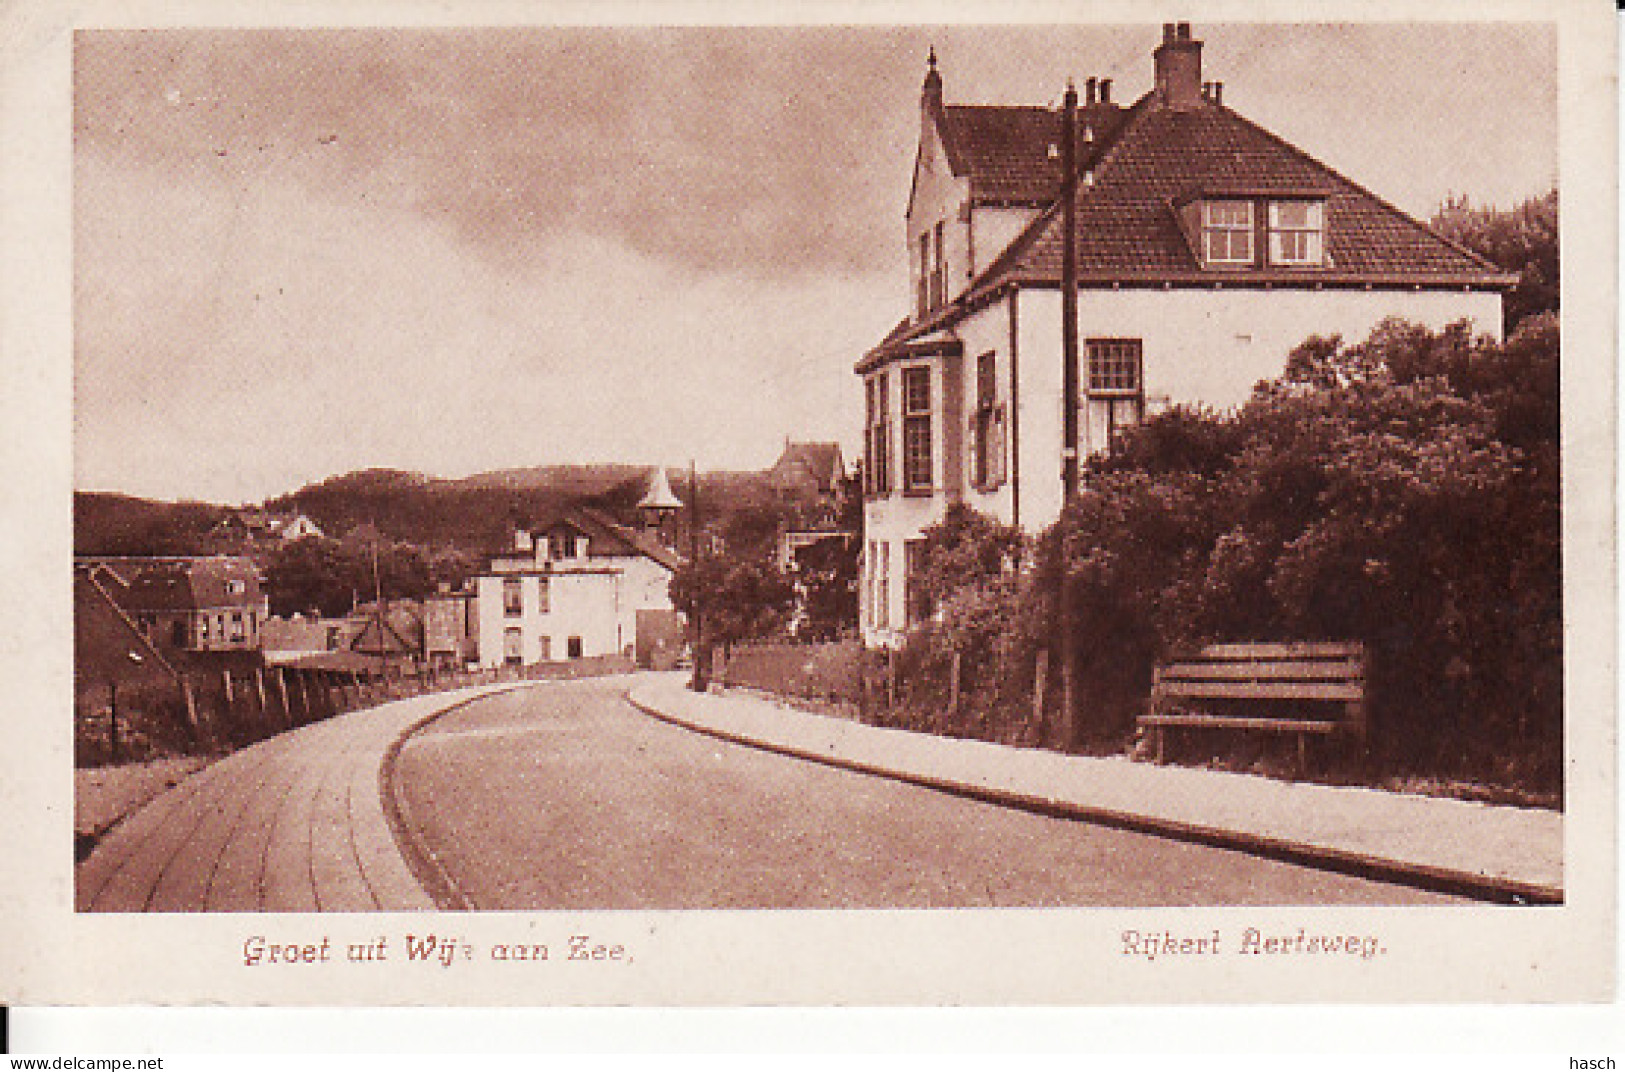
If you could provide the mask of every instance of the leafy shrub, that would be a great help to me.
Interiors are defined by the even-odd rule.
[[[1472,337],[1463,325],[1435,333],[1397,320],[1381,324],[1363,344],[1313,337],[1293,352],[1280,379],[1266,383],[1233,415],[1175,408],[1126,433],[1113,455],[1090,462],[1077,500],[1028,553],[1015,533],[961,508],[926,535],[924,573],[931,617],[899,654],[910,683],[906,702],[916,713],[947,709],[946,666],[958,652],[962,677],[956,731],[1003,739],[1038,736],[1031,714],[1034,658],[1049,634],[1063,577],[1075,596],[1066,649],[1078,691],[1083,734],[1071,746],[1119,748],[1129,739],[1156,661],[1187,645],[1216,640],[1361,639],[1371,649],[1374,760],[1386,773],[1518,781],[1523,788],[1549,791],[1561,785],[1562,571],[1559,434],[1559,330],[1555,315],[1534,315],[1504,345]]]

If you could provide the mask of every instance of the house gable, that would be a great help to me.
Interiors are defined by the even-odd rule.
[[[1292,285],[1424,285],[1487,288],[1504,287],[1507,278],[1482,258],[1455,245],[1314,158],[1211,99],[1192,109],[1161,108],[1152,94],[1138,102],[1119,139],[1079,184],[1076,243],[1080,281],[1165,283],[1264,282]],[[1204,263],[1185,207],[1211,200],[1255,205],[1262,213],[1269,205],[1302,200],[1323,205],[1325,257],[1319,266],[1306,269],[1264,265],[1246,276]],[[972,289],[983,290],[1010,281],[1059,283],[1062,254],[1061,214],[1053,208],[1038,219]]]
[[[1065,129],[1060,113],[1044,109],[939,104],[924,109],[908,235],[915,244],[925,229],[928,162],[938,145],[963,196],[956,216],[945,197],[937,207],[950,224],[965,224],[969,272],[922,312],[917,306],[856,363],[864,382],[864,528],[860,553],[859,622],[866,643],[894,644],[915,620],[909,596],[921,539],[960,500],[1033,533],[1058,518],[1069,486],[1068,459],[1110,450],[1119,432],[1174,404],[1237,405],[1261,381],[1279,375],[1285,356],[1311,334],[1359,338],[1394,315],[1437,329],[1465,319],[1492,333],[1500,328],[1500,293],[1515,280],[1299,149],[1225,107],[1219,84],[1201,82],[1201,48],[1186,24],[1168,24],[1154,57],[1156,87],[1125,110],[1086,97],[1077,111],[1076,301],[1061,292],[1064,242],[1059,160],[1049,154]],[[1001,233],[989,225],[1002,211],[1023,222]],[[919,251],[911,245],[911,283],[919,286]]]

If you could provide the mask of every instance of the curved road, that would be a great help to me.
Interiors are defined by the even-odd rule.
[[[624,683],[592,681],[538,687],[491,697],[457,709],[404,742],[394,773],[416,841],[432,852],[464,897],[478,909],[602,909],[1373,904],[1462,903],[1453,898],[1146,835],[1028,813],[726,743],[648,718],[625,701]]]

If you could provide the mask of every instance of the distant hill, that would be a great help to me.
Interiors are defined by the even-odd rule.
[[[629,520],[646,486],[648,467],[628,465],[557,465],[520,469],[508,469],[451,480],[392,470],[368,470],[330,478],[267,502],[267,509],[307,513],[330,535],[339,537],[364,525],[376,526],[386,536],[430,546],[452,546],[481,553],[505,546],[514,525],[544,525],[575,504],[587,503]]]
[[[202,553],[205,549],[205,536],[228,512],[225,507],[197,502],[163,502],[115,493],[76,492],[74,496],[74,552],[81,555],[153,555]]]
[[[442,485],[467,489],[536,490],[592,497],[630,481],[636,481],[641,485],[647,478],[649,467],[620,464],[592,464],[588,465],[554,465],[496,470],[456,480],[440,481]]]
[[[268,511],[305,513],[329,536],[340,539],[354,530],[374,527],[386,537],[430,548],[448,547],[483,555],[505,547],[515,525],[544,526],[574,505],[590,505],[629,524],[636,521],[636,505],[646,491],[650,467],[621,464],[594,464],[505,469],[451,480],[395,469],[368,469],[334,476],[263,503]],[[75,549],[80,554],[198,554],[212,549],[203,537],[229,511],[229,507],[198,503],[166,503],[106,493],[75,493]],[[766,472],[701,473],[702,511],[710,524],[742,510],[769,510],[776,497]],[[691,501],[687,470],[668,470],[669,483],[684,502]]]

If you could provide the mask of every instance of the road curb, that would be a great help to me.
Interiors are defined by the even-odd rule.
[[[666,723],[746,747],[914,785],[957,796],[1056,818],[1063,818],[1236,851],[1341,874],[1494,903],[1513,905],[1563,905],[1563,888],[1395,860],[1349,850],[1244,831],[1204,825],[991,787],[918,772],[912,772],[762,739],[676,715],[638,697],[629,688],[626,701],[647,715]]]
[[[504,687],[491,689],[436,710],[412,722],[395,737],[385,751],[379,766],[379,792],[386,820],[397,847],[411,872],[439,910],[472,911],[477,907],[451,876],[436,854],[417,833],[410,819],[410,808],[396,774],[400,753],[412,737],[440,719],[481,700],[534,686],[541,682],[518,682]]]

